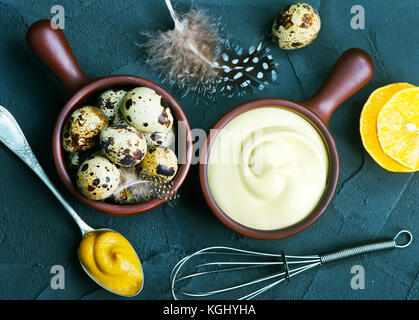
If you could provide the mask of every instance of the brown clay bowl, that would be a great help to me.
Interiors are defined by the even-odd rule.
[[[90,200],[78,192],[76,185],[68,167],[64,151],[61,144],[61,139],[64,122],[76,108],[80,107],[85,103],[95,98],[102,92],[114,87],[129,88],[144,86],[154,89],[168,103],[175,118],[182,127],[178,134],[178,142],[181,141],[184,150],[178,151],[179,167],[177,174],[173,180],[173,189],[177,191],[186,177],[190,167],[192,156],[192,141],[191,132],[188,121],[182,109],[175,99],[166,91],[155,83],[143,78],[131,75],[112,76],[95,79],[86,76],[80,68],[62,31],[52,26],[50,20],[40,20],[32,25],[27,31],[26,40],[32,50],[40,59],[58,78],[65,88],[69,97],[58,117],[53,134],[53,157],[58,173],[68,190],[77,198],[86,204],[94,208],[107,213],[121,215],[130,215],[147,211],[162,204],[165,200],[155,199],[141,204],[129,205],[117,205],[105,202]]]
[[[315,222],[323,213],[330,203],[336,190],[339,174],[339,157],[336,145],[328,126],[330,118],[335,109],[365,85],[374,75],[374,66],[370,56],[364,50],[354,48],[347,51],[338,59],[325,83],[317,93],[307,101],[297,102],[277,98],[255,100],[241,105],[233,109],[223,116],[215,125],[211,131],[202,152],[200,168],[200,182],[206,201],[213,212],[226,226],[239,233],[253,238],[264,239],[277,239],[290,236],[303,230]],[[267,106],[275,106],[295,112],[310,122],[318,131],[322,137],[328,152],[329,162],[329,173],[325,191],[321,199],[313,211],[303,220],[287,228],[276,230],[259,230],[250,228],[239,223],[230,218],[218,205],[212,196],[208,182],[207,165],[211,147],[220,131],[234,118],[247,111]]]

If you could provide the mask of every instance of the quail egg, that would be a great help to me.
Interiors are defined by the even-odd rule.
[[[148,147],[158,146],[175,150],[176,139],[175,134],[173,130],[164,130],[166,131],[150,133],[145,133],[144,135],[146,139]]]
[[[88,198],[94,200],[102,200],[111,196],[118,188],[120,181],[120,172],[116,165],[114,164],[105,157],[100,155],[93,155],[81,164],[77,172],[76,180],[79,191]]]
[[[177,158],[175,153],[171,149],[158,147],[150,147],[144,159],[140,164],[140,169],[142,173],[148,176],[158,176],[165,179],[169,181],[173,179],[177,172],[178,168]]]
[[[104,113],[107,116],[109,124],[115,123],[119,122],[122,118],[120,111],[120,106],[127,91],[123,90],[110,89],[102,93],[99,97],[96,104]]]
[[[82,163],[88,158],[91,156],[91,153],[87,151],[88,152],[69,152],[68,155],[68,164],[71,170],[77,171],[81,163]]]
[[[105,155],[113,162],[121,166],[128,167],[133,167],[142,161],[146,154],[147,150],[147,142],[143,135],[132,126],[120,124],[115,124],[106,128],[101,132],[100,139],[100,144]]]
[[[90,149],[96,145],[96,138],[105,127],[107,126],[108,122],[106,117],[102,110],[93,106],[85,106],[73,112],[64,125],[62,139],[63,148],[69,152],[73,152],[84,151]]]
[[[145,87],[137,87],[126,94],[121,105],[121,111],[126,121],[137,129],[143,132],[150,133],[162,131],[173,128],[173,118],[170,109],[162,99],[163,98],[152,89]]]
[[[294,3],[283,10],[275,21],[272,30],[272,34],[274,43],[283,49],[290,50],[304,47],[311,43],[317,36],[321,27],[321,20],[317,11],[307,3]]]

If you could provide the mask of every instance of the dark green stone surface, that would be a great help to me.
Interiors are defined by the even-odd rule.
[[[394,236],[400,229],[410,229],[418,237],[418,214],[419,179],[417,175],[390,173],[378,166],[363,149],[358,131],[358,120],[363,104],[375,88],[394,82],[408,82],[418,85],[419,39],[417,15],[419,4],[416,0],[392,1],[308,1],[321,13],[322,29],[317,40],[309,47],[293,52],[286,52],[272,46],[272,53],[279,65],[279,82],[262,92],[231,99],[220,97],[209,107],[198,103],[193,95],[183,99],[180,92],[163,84],[179,101],[188,117],[192,128],[210,129],[219,117],[238,104],[256,98],[277,97],[295,100],[307,99],[316,91],[339,55],[350,47],[360,47],[372,54],[377,72],[369,84],[340,107],[332,117],[331,126],[341,156],[341,174],[338,189],[332,204],[316,223],[301,233],[286,239],[271,241],[254,240],[235,233],[218,221],[205,204],[199,185],[197,165],[193,165],[181,191],[181,199],[175,207],[164,205],[144,214],[128,217],[110,216],[85,206],[69,195],[57,175],[51,155],[51,135],[56,118],[64,101],[62,87],[31,53],[24,40],[27,27],[38,19],[52,17],[50,10],[56,1],[0,0],[0,103],[12,112],[21,126],[40,161],[56,185],[87,223],[96,227],[110,227],[121,232],[133,243],[143,263],[145,274],[145,287],[137,299],[170,299],[169,272],[177,261],[187,254],[207,246],[222,245],[272,252],[284,251],[290,254],[313,254],[332,250],[359,242]],[[118,298],[98,288],[83,272],[77,261],[76,251],[80,240],[79,230],[48,190],[28,168],[4,147],[0,145],[0,299],[111,299]],[[140,51],[132,39],[141,39],[141,32],[171,29],[172,23],[163,0],[85,1],[59,1],[65,9],[66,17],[65,33],[83,70],[93,77],[120,74],[135,74],[161,84],[157,73],[143,63]],[[335,263],[305,273],[263,295],[264,299],[419,299],[419,248],[417,239],[408,249],[376,254]],[[220,20],[220,24],[233,40],[246,47],[257,44],[269,30],[276,15],[291,1],[275,0],[216,0],[197,0],[192,3]],[[366,14],[366,30],[351,30],[351,6],[362,3]],[[365,267],[365,290],[351,290],[351,267],[356,264]],[[66,272],[65,290],[51,290],[52,265],[63,265]],[[190,0],[173,1],[179,11],[189,8]]]

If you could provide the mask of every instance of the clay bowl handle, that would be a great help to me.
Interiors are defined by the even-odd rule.
[[[330,118],[333,113],[336,109],[340,105],[370,81],[374,73],[374,65],[369,54],[361,49],[353,48],[343,53],[334,66],[326,81],[317,93],[313,97],[306,101],[298,103],[310,109],[328,126]]]
[[[92,82],[92,79],[85,75],[79,66],[65,37],[61,29],[49,20],[40,20],[31,25],[26,34],[26,40],[29,46],[35,54],[58,78],[64,86],[69,96],[71,96],[79,89],[91,82]]]

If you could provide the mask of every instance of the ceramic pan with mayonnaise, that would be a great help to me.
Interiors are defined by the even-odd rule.
[[[264,239],[275,239],[287,237],[303,230],[317,220],[330,204],[337,186],[339,174],[339,158],[335,142],[328,128],[330,118],[335,109],[365,85],[374,75],[374,67],[370,56],[363,50],[354,48],[347,51],[339,58],[322,88],[309,100],[302,102],[296,102],[280,99],[263,99],[251,101],[235,108],[221,118],[210,133],[201,155],[200,174],[201,185],[207,202],[214,213],[223,223],[235,231],[250,237]]]

